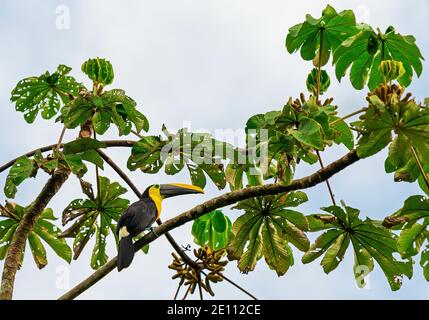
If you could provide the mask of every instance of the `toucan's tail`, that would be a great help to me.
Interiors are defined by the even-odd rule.
[[[119,272],[123,269],[128,267],[131,263],[134,257],[134,247],[133,243],[132,238],[131,236],[128,236],[121,238],[119,242],[118,253],[118,257],[117,268]]]

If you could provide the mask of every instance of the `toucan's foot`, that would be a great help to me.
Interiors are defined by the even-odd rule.
[[[151,232],[158,238],[159,236],[155,231],[155,227],[153,226],[149,227],[145,230],[149,230]]]

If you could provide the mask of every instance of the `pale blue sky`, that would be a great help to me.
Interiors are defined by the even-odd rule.
[[[198,1],[184,0],[138,1],[3,1],[0,13],[0,36],[3,41],[0,63],[0,96],[2,115],[0,164],[33,148],[55,142],[62,125],[38,119],[29,126],[9,101],[10,91],[18,80],[30,75],[37,75],[62,63],[73,67],[72,74],[82,81],[87,81],[79,72],[81,63],[89,57],[105,57],[113,63],[115,71],[114,87],[124,88],[137,102],[140,109],[150,120],[151,133],[158,133],[163,123],[172,128],[180,128],[184,121],[191,121],[193,129],[242,129],[248,117],[254,114],[281,108],[290,96],[296,96],[305,89],[305,79],[311,65],[301,61],[299,55],[289,55],[284,47],[284,40],[289,27],[303,20],[306,12],[318,16],[328,1],[241,1],[234,0]],[[404,280],[403,289],[392,293],[379,267],[370,275],[370,289],[357,289],[354,284],[351,251],[344,261],[331,275],[325,275],[318,261],[304,266],[299,262],[302,254],[297,252],[295,258],[297,262],[284,277],[278,278],[261,260],[253,273],[241,276],[232,262],[225,273],[261,299],[351,299],[426,299],[429,295],[429,284],[424,280],[420,267],[416,265],[413,280]],[[394,183],[391,175],[383,174],[384,152],[370,159],[361,161],[332,179],[332,185],[338,199],[344,199],[348,205],[359,208],[364,216],[381,218],[395,211],[409,195],[421,193],[415,185]],[[80,297],[88,299],[171,299],[177,283],[170,280],[172,273],[169,269],[171,247],[163,237],[152,245],[149,255],[139,254],[130,268],[121,273],[113,272]],[[356,9],[370,19],[370,23],[383,29],[391,24],[402,34],[414,34],[424,56],[429,55],[429,41],[425,25],[429,8],[426,0],[404,1],[354,1],[329,1],[337,9]],[[65,263],[48,251],[49,266],[39,272],[30,255],[26,255],[23,268],[18,272],[15,290],[15,299],[55,299],[66,290],[56,288],[56,269]],[[338,84],[332,75],[330,95],[335,96],[341,115],[363,106],[365,91],[355,92],[347,79]],[[209,183],[206,195],[170,200],[164,207],[164,220],[189,208],[196,202],[220,194],[215,187]],[[50,204],[58,216],[70,200],[80,196],[78,182],[72,177]],[[89,266],[92,241],[77,261],[70,265],[70,284],[74,285],[93,272]],[[300,209],[308,214],[318,212],[319,208],[330,204],[325,185],[321,185],[308,192],[310,201]],[[41,173],[37,180],[26,181],[19,189],[16,202],[27,205],[39,191],[47,177]],[[171,178],[162,174],[156,177],[135,172],[130,174],[141,189],[154,182],[188,181],[187,173]],[[428,66],[425,61],[423,76],[415,80],[410,89],[419,100],[427,96]],[[70,30],[56,29],[56,7],[63,4],[70,8]],[[225,282],[214,287],[218,298],[247,298]],[[172,232],[181,244],[192,243],[189,224]],[[325,151],[324,159],[327,164],[347,151],[342,146]],[[128,148],[108,151],[123,166],[129,154]],[[299,176],[309,174],[316,167],[299,169]],[[108,169],[104,174],[119,182],[115,173]],[[226,213],[233,219],[240,213],[226,209]],[[117,132],[113,128],[104,138],[114,138]],[[109,248],[110,257],[116,253],[112,241]],[[77,132],[67,132],[66,140],[72,139]],[[6,172],[0,175],[0,186],[4,183]],[[134,194],[128,193],[129,200],[135,200]]]

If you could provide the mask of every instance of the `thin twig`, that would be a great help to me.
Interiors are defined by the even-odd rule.
[[[259,300],[256,297],[246,290],[237,284],[233,281],[231,280],[221,273],[218,273],[222,278],[240,290],[252,298],[252,299],[257,300]],[[203,270],[202,273],[207,276],[205,272]]]
[[[186,300],[187,297],[189,292],[190,292],[191,285],[190,287],[189,285],[187,290],[188,291],[186,291],[184,296],[183,296],[182,300]]]
[[[173,300],[176,300],[179,292],[183,284],[183,282],[182,280],[179,284],[174,296]]]
[[[326,183],[332,202],[335,207],[336,205],[336,203],[334,195],[330,184],[329,179],[328,180],[327,178]],[[319,161],[321,168],[323,169],[326,167],[324,167],[322,159],[320,154],[318,150],[316,150],[316,151]]]
[[[203,297],[203,295],[201,283],[201,271],[199,271],[198,273],[197,271],[198,279],[198,286],[199,290],[200,300],[204,300]]]
[[[141,139],[143,136],[138,133],[132,129],[131,128],[131,133],[133,133],[133,134]]]

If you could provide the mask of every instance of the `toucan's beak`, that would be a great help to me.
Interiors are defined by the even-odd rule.
[[[204,190],[199,187],[192,185],[176,183],[172,183],[174,184],[161,184],[160,187],[160,192],[163,198],[167,198],[176,196],[181,195],[189,194],[204,193]]]

